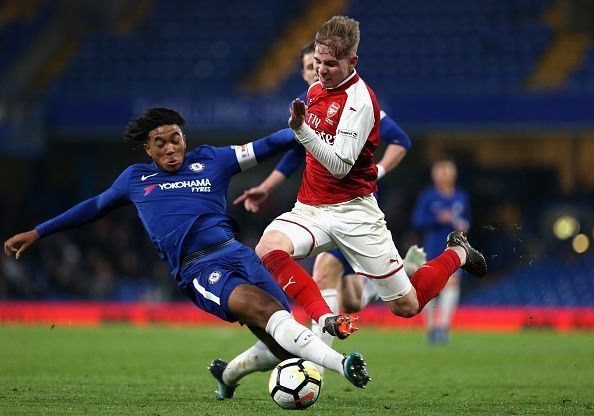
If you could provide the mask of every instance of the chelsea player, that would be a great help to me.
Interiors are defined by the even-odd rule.
[[[328,346],[293,318],[286,297],[252,250],[235,240],[237,224],[226,212],[226,194],[232,176],[253,166],[269,156],[288,149],[296,144],[294,133],[289,129],[241,146],[215,147],[203,144],[193,151],[186,152],[186,138],[182,130],[185,121],[177,111],[164,108],[147,109],[142,117],[131,120],[125,133],[125,141],[134,148],[143,148],[153,163],[130,165],[106,191],[77,205],[29,231],[15,235],[4,243],[5,255],[15,254],[17,259],[40,238],[96,220],[118,206],[134,204],[143,225],[162,260],[167,264],[181,291],[200,308],[226,321],[244,323],[260,340],[250,350],[258,351],[257,360],[253,361],[254,371],[273,368],[279,361],[296,355],[344,375],[354,386],[363,387],[370,380],[362,356],[355,352],[345,357]],[[233,397],[235,387],[234,376],[226,372],[226,362],[212,363],[210,368],[219,385],[217,395],[220,399]],[[335,325],[337,320],[332,315],[324,321],[327,326]]]
[[[468,193],[456,185],[457,175],[457,168],[453,159],[447,156],[443,156],[433,162],[431,170],[433,185],[425,189],[419,196],[414,208],[412,218],[412,225],[423,233],[424,240],[423,244],[427,251],[428,258],[431,259],[439,255],[442,243],[449,233],[453,231],[467,232],[470,227],[471,213]],[[424,311],[425,324],[427,328],[427,339],[429,344],[446,344],[449,340],[449,329],[452,317],[459,301],[461,273],[457,271],[450,278],[438,297],[431,300]]]

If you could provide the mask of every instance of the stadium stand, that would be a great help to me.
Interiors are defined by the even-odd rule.
[[[275,94],[247,98],[237,93],[242,83],[290,21],[303,14],[309,3],[266,0],[225,2],[225,7],[213,7],[210,1],[178,0],[173,8],[166,0],[153,0],[145,17],[127,33],[106,25],[91,26],[79,49],[41,97],[49,132],[66,133],[67,141],[80,134],[104,141],[104,129],[118,139],[124,122],[145,103],[138,96],[191,103],[184,110],[194,128],[206,126],[227,135],[231,126],[239,125],[246,131],[269,131],[286,125],[286,100],[302,92],[305,85],[296,70]],[[410,2],[405,0],[351,1],[343,12],[360,20],[363,32],[358,69],[393,111],[406,129],[449,120],[454,113],[467,116],[455,126],[474,127],[491,130],[494,120],[527,125],[529,129],[542,129],[543,122],[553,120],[561,126],[577,122],[593,123],[591,98],[594,93],[594,47],[590,47],[558,96],[543,96],[527,91],[526,84],[557,35],[542,17],[554,0],[467,0]],[[158,261],[139,228],[129,225],[137,221],[132,215],[120,213],[91,228],[57,237],[53,243],[41,244],[27,264],[1,258],[0,299],[99,299],[136,300],[176,298],[175,288]],[[499,264],[504,255],[492,258],[496,277],[463,293],[462,304],[594,306],[594,259],[588,255],[572,261],[563,253],[558,257],[540,258],[531,264]],[[556,171],[547,165],[546,172],[531,164],[528,174],[518,165],[497,171],[466,166],[474,183],[464,183],[479,194],[477,211],[494,216],[503,196],[516,199],[526,233],[535,241],[542,231],[539,222],[549,204],[562,197],[570,204],[593,204],[591,190],[574,188],[572,195],[559,193]],[[17,231],[55,213],[81,197],[99,191],[105,183],[83,168],[79,183],[70,183],[48,204],[35,192],[49,198],[51,183],[40,185],[30,178],[22,179],[22,188],[31,193],[20,198],[0,196],[0,219],[3,231]],[[1,54],[0,73],[7,83],[6,74],[58,13],[52,2],[41,2],[29,21],[0,15]],[[423,183],[415,179],[397,205],[399,215],[410,208],[406,204]],[[105,235],[119,235],[118,253],[104,241]],[[264,120],[256,116],[263,102],[272,115]],[[202,112],[203,97],[221,105]],[[417,157],[418,169],[408,168],[412,178],[425,168]],[[35,163],[35,176],[43,176],[46,166]],[[112,179],[117,167],[109,166],[102,174]],[[0,141],[4,140],[4,121],[0,113]],[[75,159],[81,155],[64,152],[63,158]],[[407,223],[406,219],[390,221],[398,226]],[[496,238],[492,245],[504,244],[506,240]],[[509,231],[508,242],[517,236]],[[584,100],[570,101],[577,95]],[[527,119],[517,117],[524,111]]]
[[[14,62],[39,34],[43,28],[56,12],[56,10],[47,4],[40,8],[34,7],[18,9],[18,5],[7,1],[0,10],[0,44],[0,54],[2,58],[0,61],[0,73],[6,70],[10,64]]]
[[[365,36],[361,39],[359,71],[363,73],[370,84],[381,86],[381,94],[488,94],[517,93],[522,91],[523,82],[532,72],[537,61],[551,40],[550,31],[540,19],[542,13],[550,2],[546,0],[494,1],[479,2],[463,0],[452,2],[429,1],[414,2],[402,1],[352,2],[346,13],[358,19],[365,30]],[[291,80],[298,86],[300,79]]]
[[[594,305],[594,281],[592,277],[594,273],[594,256],[580,256],[569,261],[559,258],[545,259],[529,264],[525,264],[508,274],[496,284],[491,285],[471,291],[463,297],[462,304],[469,305],[535,306],[543,305],[565,307],[580,307]]]
[[[568,91],[575,94],[594,94],[594,45],[588,51],[584,59],[583,65],[572,76],[568,84]]]
[[[255,60],[264,53],[267,46],[278,34],[289,17],[303,6],[296,2],[259,1],[257,5],[240,1],[227,2],[224,8],[213,8],[209,1],[177,1],[174,8],[169,1],[155,1],[152,12],[136,31],[127,36],[97,30],[92,34],[66,72],[53,87],[51,93],[53,97],[127,97],[136,94],[160,96],[164,95],[193,96],[200,94],[228,95],[234,92],[244,72],[255,64]]]

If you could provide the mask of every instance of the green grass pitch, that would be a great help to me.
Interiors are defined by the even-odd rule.
[[[0,326],[0,415],[71,415],[94,414],[117,415],[266,415],[287,413],[272,402],[267,391],[267,373],[252,374],[243,380],[233,400],[217,401],[213,393],[215,385],[206,368],[211,359],[219,357],[227,360],[251,345],[255,339],[247,330],[238,328],[142,327],[108,325],[97,328]],[[334,342],[339,351],[361,351],[367,360],[373,380],[365,390],[356,389],[338,375],[326,372],[320,400],[305,412],[322,415],[594,415],[594,333],[559,334],[537,331],[512,334],[455,332],[450,346],[428,347],[421,332],[380,331],[364,328],[348,340]]]

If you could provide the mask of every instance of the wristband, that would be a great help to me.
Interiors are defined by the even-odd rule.
[[[377,169],[378,171],[377,176],[377,180],[381,179],[385,174],[386,173],[385,168],[381,165],[377,165]]]

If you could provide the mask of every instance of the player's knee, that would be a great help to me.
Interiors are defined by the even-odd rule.
[[[253,305],[250,307],[246,314],[248,314],[253,325],[254,325],[264,330],[266,330],[267,325],[272,315],[280,310],[284,310],[280,304],[276,302],[270,301],[264,301]]]
[[[398,301],[389,303],[389,307],[392,313],[397,316],[405,318],[411,318],[417,315],[419,311],[419,305],[417,300],[412,298],[403,298]]]
[[[322,253],[317,256],[314,264],[312,277],[320,289],[333,289],[337,287],[340,279],[344,273],[344,267],[336,257],[328,253]]]
[[[271,231],[264,234],[256,246],[255,251],[258,257],[261,258],[272,251],[277,250],[282,250],[292,254],[293,249],[290,240],[283,234],[277,231]]]
[[[258,243],[255,248],[256,255],[260,258],[264,257],[267,254],[277,249],[275,245],[275,239],[271,238],[266,234],[264,234]]]
[[[283,305],[272,295],[256,286],[249,284],[241,284],[234,288],[229,296],[227,304],[230,312],[240,321],[250,326],[258,327],[264,331],[270,318],[274,313],[284,309]]]
[[[343,298],[342,301],[342,310],[346,313],[356,313],[361,311],[361,299],[359,298]]]

